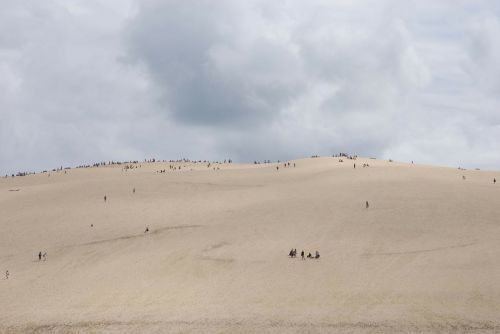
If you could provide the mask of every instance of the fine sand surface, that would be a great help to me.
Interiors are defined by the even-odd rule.
[[[276,169],[276,163],[264,165],[219,164],[207,168],[206,164],[175,163],[181,170],[169,170],[169,163],[141,163],[142,167],[126,171],[119,165],[40,174],[0,180],[0,333],[284,333],[500,332],[500,181],[493,185],[493,177],[500,179],[500,173],[425,166],[358,158],[355,170],[351,160],[326,157],[291,161],[292,167]],[[322,255],[319,260],[290,259],[287,255],[292,248]],[[46,260],[38,261],[38,251],[47,252]],[[8,280],[3,277],[6,269],[11,273]],[[366,161],[371,167],[361,168]]]

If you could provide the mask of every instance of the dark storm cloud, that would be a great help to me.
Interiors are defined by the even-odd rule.
[[[261,29],[258,16],[253,20],[251,9],[232,1],[204,1],[198,2],[184,1],[148,2],[141,9],[131,28],[131,47],[133,55],[146,64],[153,78],[164,90],[164,103],[175,119],[185,123],[199,125],[228,126],[249,123],[253,125],[268,121],[278,115],[304,87],[299,74],[301,65],[300,60],[290,49],[290,45],[286,42],[261,33],[254,34],[253,29]]]

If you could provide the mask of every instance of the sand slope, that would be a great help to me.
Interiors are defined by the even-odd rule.
[[[64,172],[0,179],[0,274],[10,270],[10,279],[0,279],[0,332],[111,333],[218,332],[297,332],[495,332],[500,331],[500,183],[492,184],[493,177],[500,178],[498,173],[414,165],[359,158],[355,170],[352,161],[324,158],[296,160],[297,168],[275,169],[276,164],[262,165],[223,164],[215,171],[203,164],[181,163],[182,171],[170,171],[167,163],[143,163],[141,168],[123,171],[121,166],[75,169]],[[303,261],[286,257],[291,247],[308,252],[320,251],[321,259]],[[37,256],[39,250],[48,252],[47,260],[39,262]],[[143,233],[147,225],[151,232]]]

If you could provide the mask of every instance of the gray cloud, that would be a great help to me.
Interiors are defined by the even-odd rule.
[[[0,18],[0,172],[46,168],[99,160],[163,157],[224,158],[230,156],[243,162],[258,159],[284,159],[343,151],[356,152],[363,155],[441,164],[498,168],[500,164],[500,102],[498,96],[500,88],[500,6],[493,1],[457,1],[453,2],[417,1],[286,1],[278,3],[258,0],[244,2],[228,1],[190,1],[129,0],[112,2],[86,1],[21,3],[3,0]]]

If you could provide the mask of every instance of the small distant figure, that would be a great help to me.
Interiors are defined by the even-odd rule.
[[[7,270],[6,269],[5,275],[5,279],[8,280],[10,275],[9,271]]]
[[[297,251],[295,248],[293,251],[293,257],[296,257],[297,253]]]
[[[104,198],[104,202],[108,201],[107,200],[107,196],[105,194]]]
[[[305,256],[304,258],[305,253],[302,249],[301,254],[302,261],[303,260],[305,260]]]
[[[145,231],[144,232],[144,233],[148,233],[149,231],[149,227],[146,227]]]
[[[42,252],[40,251],[38,255],[39,261],[41,261],[42,256]]]
[[[493,181],[494,184],[496,184],[496,178],[494,178]]]
[[[42,256],[44,262],[45,260],[46,262],[47,253],[48,252],[44,252]]]
[[[276,170],[278,171],[279,170],[279,166],[276,166]]]
[[[296,167],[296,163],[294,163],[293,165],[294,169]]]
[[[91,224],[90,227],[93,227],[95,225]]]
[[[369,207],[369,203],[367,200],[365,204],[366,208],[367,210]]]
[[[136,190],[134,186],[133,190],[133,194],[135,194]]]
[[[312,254],[310,253],[308,253],[307,258],[312,258]]]
[[[466,176],[464,175],[462,175],[462,179],[465,180],[466,180]]]
[[[320,255],[318,251],[316,251],[315,255],[315,259],[319,259],[320,257]]]
[[[356,168],[356,164],[354,162],[354,170]]]
[[[291,249],[289,253],[289,255],[292,259],[293,257],[293,249]]]

